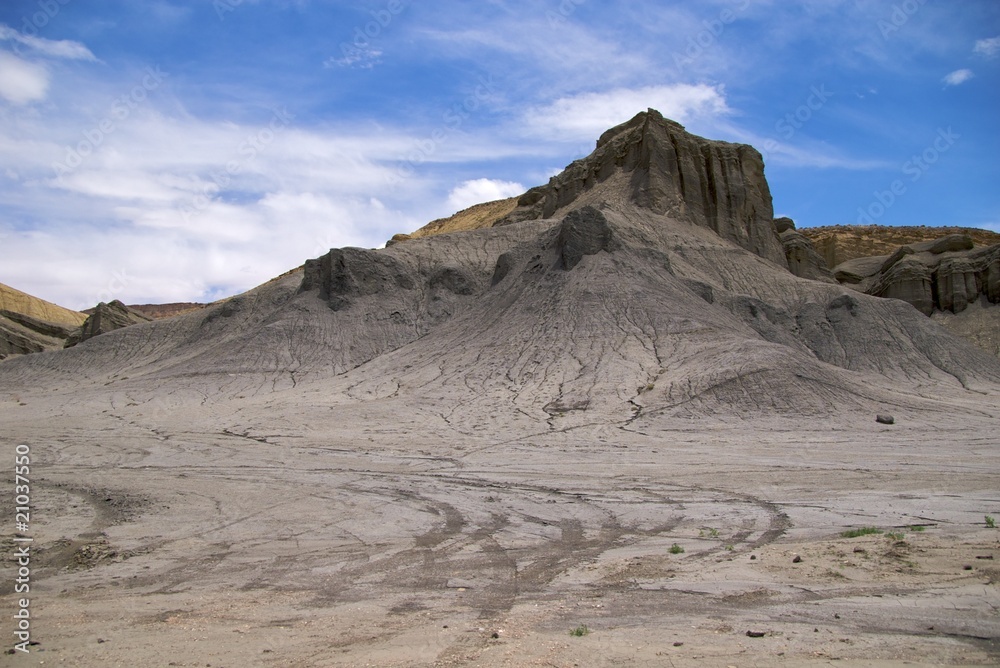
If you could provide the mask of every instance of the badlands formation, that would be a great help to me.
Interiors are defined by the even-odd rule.
[[[31,653],[3,657],[9,665],[145,666],[639,666],[995,664],[1000,658],[1000,533],[986,518],[1000,515],[1000,359],[951,333],[910,303],[930,295],[932,315],[948,304],[987,312],[996,307],[996,252],[978,241],[952,240],[833,270],[803,232],[775,220],[761,156],[753,147],[701,139],[651,110],[603,134],[593,154],[518,199],[486,205],[460,223],[436,220],[437,230],[398,237],[385,250],[337,249],[243,295],[195,311],[95,335],[68,349],[15,357],[0,364],[0,430],[6,451],[29,445],[32,470]],[[5,535],[4,609],[15,607],[12,534]],[[10,616],[2,633],[14,645]]]

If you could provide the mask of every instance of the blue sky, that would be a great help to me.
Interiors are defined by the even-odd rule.
[[[213,300],[248,289],[336,246],[371,247],[473,203],[521,193],[591,151],[600,132],[651,106],[706,137],[751,143],[764,154],[776,215],[790,215],[802,226],[875,222],[888,225],[964,225],[1000,230],[997,157],[1000,153],[1000,2],[985,0],[664,1],[500,0],[479,2],[270,0],[5,0],[0,12],[0,282],[74,309],[117,297],[128,303]]]

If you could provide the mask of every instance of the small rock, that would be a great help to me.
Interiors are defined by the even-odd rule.
[[[993,560],[994,558],[992,554],[990,555],[978,555],[977,554],[976,559],[983,560]]]
[[[748,630],[746,633],[747,636],[751,638],[760,638],[765,636],[766,634],[765,632],[757,631],[752,631]]]
[[[838,614],[840,613],[835,613],[834,617],[835,619],[839,619],[842,617]]]
[[[963,566],[963,570],[967,571],[971,571],[973,569],[972,565],[968,564],[967,564]]]
[[[98,638],[97,641],[98,644],[101,644],[106,642],[106,640],[102,638]]]
[[[876,417],[876,422],[882,424],[890,425],[894,424],[894,418],[892,415],[884,414],[878,414]]]
[[[750,558],[750,560],[755,560],[757,559],[756,555],[751,555]]]
[[[793,558],[792,562],[795,563],[800,563],[803,561],[802,560],[801,556],[797,555]]]
[[[678,642],[674,642],[673,645],[675,647],[680,647],[684,645],[684,643],[679,641]]]
[[[499,633],[495,632],[494,631],[491,635],[491,638],[496,639],[497,639],[500,637]]]

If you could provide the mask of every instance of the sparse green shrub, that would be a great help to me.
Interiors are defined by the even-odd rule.
[[[570,635],[576,637],[580,637],[588,635],[590,631],[586,625],[581,624],[569,632]]]
[[[987,528],[996,528],[995,520],[993,516],[987,515],[986,514],[985,519],[985,523]]]
[[[890,532],[885,534],[888,539],[895,541],[902,541],[905,537],[905,533],[901,532]]]
[[[922,525],[912,525],[908,527],[908,529],[913,532],[924,532],[926,529],[926,527]]]
[[[685,552],[684,548],[675,542],[669,549],[670,554],[680,554]]]
[[[867,535],[882,534],[883,531],[875,527],[862,527],[862,528],[847,530],[841,533],[841,536],[847,538],[854,538]]]

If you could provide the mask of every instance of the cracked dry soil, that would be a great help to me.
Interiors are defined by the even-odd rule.
[[[33,422],[35,574],[32,586],[35,650],[29,657],[4,655],[4,664],[234,666],[508,666],[815,665],[994,664],[1000,657],[996,641],[1000,633],[1000,531],[984,527],[984,515],[1000,509],[997,460],[984,425],[966,417],[964,427],[926,422],[891,428],[816,421],[808,429],[784,430],[777,424],[684,428],[654,435],[588,426],[501,442],[441,430],[406,443],[374,413],[352,431],[205,429],[225,416],[208,407],[151,430],[132,406],[96,417],[58,416],[53,404],[44,439]],[[886,533],[844,538],[842,530],[874,526]],[[4,606],[14,600],[6,568]],[[582,624],[589,633],[570,636]]]

